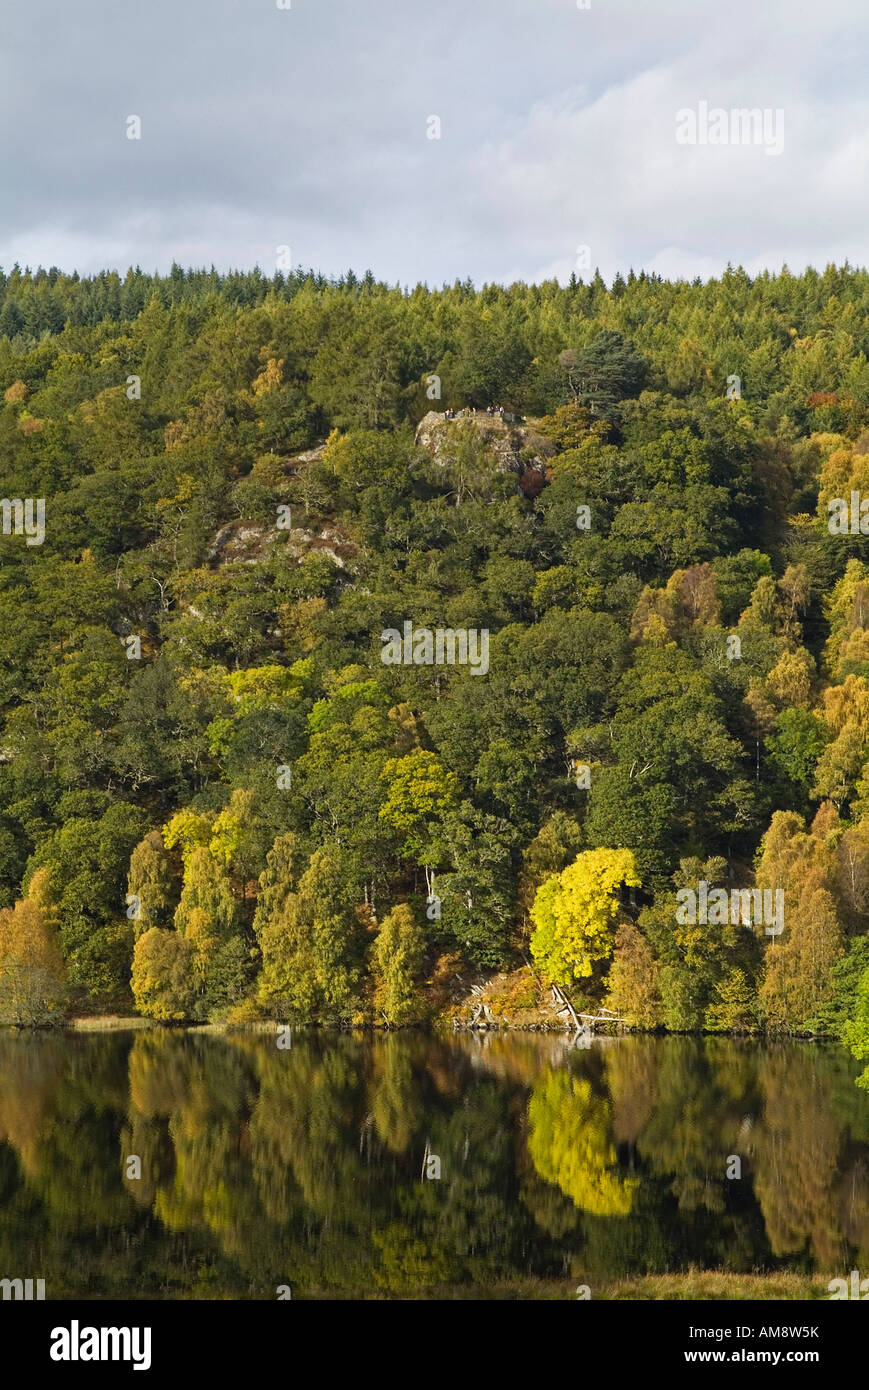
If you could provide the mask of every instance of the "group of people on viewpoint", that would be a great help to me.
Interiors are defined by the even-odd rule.
[[[444,412],[444,418],[451,419],[474,417],[478,414],[477,407],[467,407],[458,411],[447,407]],[[488,405],[485,411],[486,416],[490,418],[497,416],[503,417],[505,413],[503,406],[497,405]]]

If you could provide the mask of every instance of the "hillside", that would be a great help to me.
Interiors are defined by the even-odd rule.
[[[860,498],[869,491],[869,277],[833,266],[825,272],[672,284],[644,275],[587,284],[397,290],[366,280],[177,274],[81,280],[54,272],[0,274],[0,462],[5,522],[0,548],[0,1019],[51,1023],[72,1009],[133,1009],[153,1019],[413,1023],[455,1004],[453,983],[503,975],[496,996],[533,1011],[526,962],[585,1004],[613,1006],[640,1028],[848,1032],[858,1050],[869,1024],[869,719],[869,551]]]

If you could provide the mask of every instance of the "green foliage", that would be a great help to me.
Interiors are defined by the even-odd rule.
[[[385,798],[379,812],[380,817],[401,837],[400,854],[434,867],[446,854],[445,821],[458,810],[458,778],[444,768],[435,754],[420,749],[402,758],[389,760],[384,767],[382,776]]]
[[[123,997],[127,993],[133,940],[133,922],[126,919],[126,879],[131,852],[148,825],[145,813],[122,801],[114,803],[99,819],[72,817],[40,843],[25,872],[29,883],[35,870],[47,870],[48,893],[57,910],[61,941],[69,972],[70,984],[94,996]]]
[[[131,986],[137,1009],[142,1015],[161,1021],[181,1021],[191,1017],[194,1005],[193,947],[178,932],[151,927],[140,936],[134,949]]]
[[[869,388],[857,323],[869,290],[869,273],[848,268],[752,278],[735,269],[704,286],[631,275],[627,281],[400,290],[372,278],[184,272],[80,277],[15,269],[0,275],[0,453],[7,497],[46,497],[50,519],[42,546],[0,535],[0,902],[9,910],[44,870],[72,996],[128,1005],[133,946],[148,936],[157,979],[191,970],[183,1008],[204,1019],[259,1004],[301,1018],[350,1019],[387,977],[367,934],[383,903],[427,904],[410,957],[452,955],[480,970],[518,965],[533,934],[546,970],[626,1000],[645,1026],[718,1030],[822,1026],[840,1034],[856,996],[852,947],[869,924],[869,550],[864,539],[827,531],[828,501],[868,486]],[[695,935],[676,930],[673,887],[681,862],[731,885],[788,878],[788,925],[781,941],[708,923]],[[380,633],[409,619],[415,626],[486,629],[490,668],[383,664]],[[572,861],[615,854],[644,896],[634,936],[625,928],[612,971],[614,886],[563,884]],[[784,812],[810,820],[822,802],[823,835],[774,820]],[[752,385],[738,402],[724,396],[734,370]],[[447,405],[479,409],[463,421],[429,417]],[[414,1013],[420,981],[393,1006]],[[425,392],[432,374],[442,381],[441,405]],[[142,900],[141,916],[127,916],[127,894]]]
[[[576,858],[582,844],[582,831],[576,821],[563,811],[556,811],[545,821],[540,830],[522,854],[522,869],[519,876],[518,895],[520,908],[525,916],[529,914],[537,890],[545,880],[559,873]]]
[[[424,936],[408,905],[402,903],[383,919],[373,947],[375,991],[374,996],[375,1007],[388,1023],[400,1025],[414,1020],[418,1007],[414,995],[422,963],[425,945]]]
[[[869,1058],[869,968],[860,976],[855,993],[855,1007],[853,1017],[846,1022],[843,1031],[843,1040],[850,1048],[852,1053],[858,1060],[865,1061]],[[859,1080],[861,1084],[869,1090],[869,1065]]]
[[[358,901],[356,885],[348,874],[348,855],[333,847],[325,847],[315,851],[299,880],[298,891],[287,893],[258,931],[263,963],[259,984],[259,1001],[278,1015],[308,1021],[318,1017],[347,1019],[355,1011],[364,950],[364,927],[354,909]]]
[[[136,929],[139,933],[153,926],[158,926],[167,921],[171,915],[178,896],[177,877],[172,859],[165,847],[163,839],[158,830],[151,830],[134,849],[131,856],[127,887],[128,895],[139,899],[140,915],[136,920]]]
[[[869,935],[853,938],[844,956],[836,962],[831,971],[832,996],[819,1011],[814,1023],[817,1030],[846,1041],[853,1022],[857,1018],[858,999],[862,981],[869,971]]]
[[[646,364],[630,343],[626,342],[620,333],[612,330],[601,330],[579,353],[568,349],[561,353],[559,360],[564,372],[571,399],[577,405],[586,408],[592,417],[599,416],[610,418],[616,406],[623,398],[638,395],[647,373]]]
[[[654,902],[640,912],[639,923],[660,964],[659,982],[664,1026],[673,1031],[709,1030],[714,1031],[751,1029],[758,1024],[757,978],[761,962],[760,942],[750,927],[731,920],[729,907],[725,921],[707,920],[680,921],[679,900],[670,887],[656,894]],[[726,866],[723,859],[683,859],[671,880],[677,889],[698,889],[699,882],[706,882],[708,892],[722,888],[726,881]]]

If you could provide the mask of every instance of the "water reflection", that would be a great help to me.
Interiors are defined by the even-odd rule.
[[[222,1036],[155,1031],[103,1036],[0,1035],[0,1274],[46,1278],[49,1297],[275,1297],[276,1285],[290,1283],[294,1298],[469,1292],[516,1285],[533,1298],[535,1283],[581,1274],[586,1282],[695,1268],[738,1272],[786,1268],[837,1274],[869,1266],[869,1094],[854,1085],[860,1069],[840,1049],[796,1044],[775,1046],[723,1039],[623,1038],[575,1050],[556,1037],[296,1036],[287,1051],[263,1035]],[[140,1157],[141,1178],[128,1175],[131,1155]]]

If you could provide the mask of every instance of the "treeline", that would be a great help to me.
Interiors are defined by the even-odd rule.
[[[9,506],[0,554],[0,1005],[4,1017],[46,1022],[87,999],[168,1019],[258,1017],[411,1022],[442,1006],[454,975],[532,961],[586,1002],[609,1000],[645,1027],[832,1031],[859,1044],[869,1011],[869,673],[869,548],[859,527],[830,532],[830,506],[869,486],[867,274],[847,268],[749,279],[741,270],[695,286],[632,274],[625,282],[401,291],[365,280],[206,275],[72,277],[12,272],[2,285],[0,329],[0,464],[5,498],[46,502],[43,539]],[[381,632],[411,626],[490,633],[486,675],[461,665],[383,664]],[[677,892],[698,884],[785,892],[784,932],[769,936],[762,921],[679,922]],[[427,411],[476,406],[477,417],[413,429]],[[521,429],[484,413],[494,403],[526,418]]]
[[[869,401],[869,274],[846,265],[794,276],[787,271],[751,278],[741,269],[730,269],[719,281],[671,282],[643,272],[605,284],[599,273],[586,282],[474,286],[469,280],[437,289],[392,287],[350,272],[335,281],[301,268],[272,274],[173,269],[165,277],[131,269],[122,277],[113,271],[86,278],[56,270],[0,270],[0,377],[10,383],[25,358],[27,385],[59,388],[42,403],[72,407],[118,384],[116,368],[143,371],[142,423],[155,428],[206,395],[228,393],[242,411],[237,393],[251,387],[257,355],[268,343],[283,360],[282,397],[267,445],[299,447],[331,427],[381,427],[419,417],[426,408],[425,385],[429,372],[442,376],[445,405],[509,403],[522,414],[550,413],[564,398],[560,353],[583,348],[602,329],[631,340],[650,367],[650,385],[681,398],[724,393],[728,377],[739,375],[751,418],[767,433],[856,428]],[[219,357],[235,339],[231,364]]]

